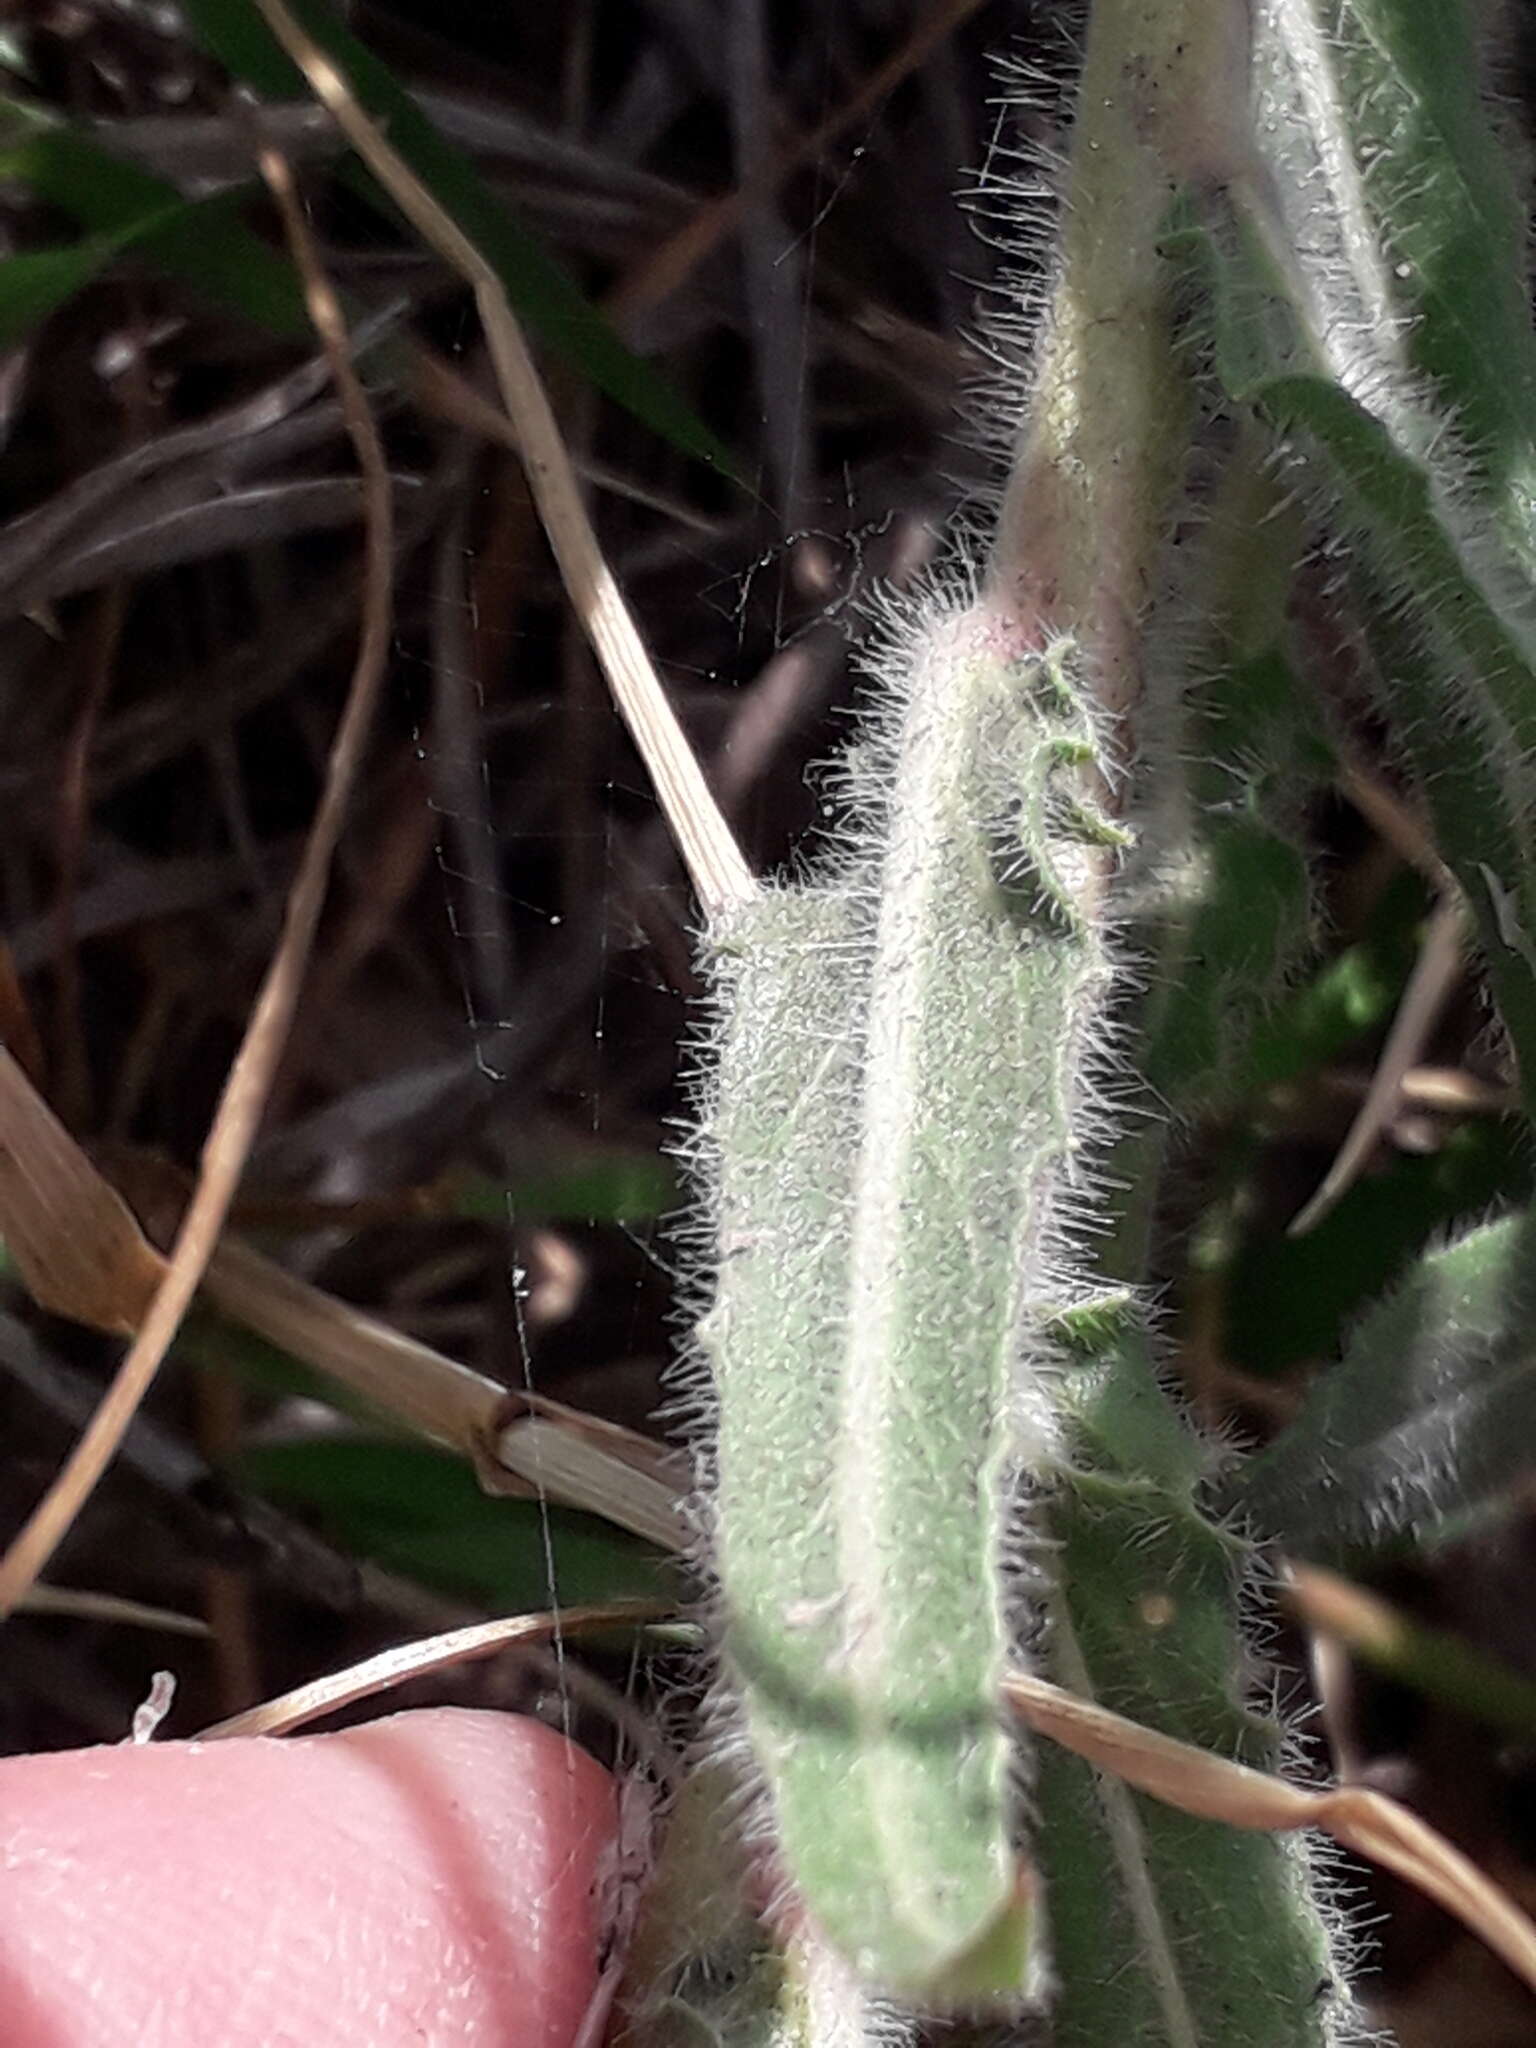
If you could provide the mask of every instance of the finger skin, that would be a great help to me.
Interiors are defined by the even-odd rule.
[[[0,2040],[9,2048],[449,2048],[571,2048],[595,1984],[602,1904],[596,1894],[615,1829],[614,1784],[600,1765],[537,1722],[490,1713],[437,1709],[403,1714],[340,1734],[301,1739],[131,1745],[0,1761]]]

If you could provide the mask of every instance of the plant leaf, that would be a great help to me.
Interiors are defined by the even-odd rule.
[[[1402,451],[1442,468],[1456,491],[1481,497],[1530,569],[1536,562],[1536,349],[1525,282],[1527,226],[1504,141],[1480,89],[1482,68],[1471,7],[1410,0],[1266,0],[1255,10],[1253,43],[1258,135],[1290,241],[1304,253],[1318,315],[1314,330],[1339,383],[1381,419]]]
[[[1258,1023],[1246,1062],[1245,1078],[1252,1088],[1271,1088],[1309,1073],[1341,1054],[1365,1035],[1387,1025],[1416,958],[1421,924],[1429,904],[1428,888],[1416,873],[1404,870],[1383,891],[1360,938],[1333,954],[1312,976],[1289,993]]]
[[[1017,1454],[1013,1417],[1029,1400],[1043,1302],[1060,1300],[1045,1248],[1085,1085],[1079,1068],[1109,973],[1091,907],[1094,841],[1111,831],[1079,786],[1095,740],[1080,691],[1077,648],[1011,659],[980,608],[931,622],[888,684],[897,701],[847,771],[859,816],[858,868],[763,897],[724,929],[723,1039],[709,1135],[720,1160],[716,1223],[725,1249],[712,1312],[700,1328],[718,1398],[717,1560],[726,1619],[724,1653],[774,1803],[780,1855],[819,1927],[874,1990],[934,2007],[1015,2004],[1040,1977],[1038,1919],[1016,1872],[1008,1803],[1008,1745],[993,1704],[1006,1647],[1004,1604],[992,1585],[1007,1548],[1001,1473]]]
[[[783,2016],[789,1997],[783,1961],[775,1953],[754,1901],[754,1871],[735,1820],[741,1797],[740,1777],[725,1762],[716,1760],[688,1770],[670,1803],[657,1858],[644,1889],[618,2001],[624,2016],[614,2048],[796,2048]]]
[[[124,255],[133,251],[166,268],[194,277],[211,295],[231,297],[248,313],[256,296],[262,298],[265,315],[271,315],[282,294],[262,290],[262,282],[255,274],[223,291],[225,264],[204,265],[201,253],[223,239],[230,225],[230,194],[219,194],[205,200],[178,202],[109,232],[90,235],[68,246],[16,255],[0,260],[0,346],[9,346],[22,339]]]
[[[1307,717],[1305,700],[1278,645],[1229,662],[1196,696],[1185,751],[1193,761],[1189,801],[1195,819],[1193,896],[1167,992],[1149,1031],[1145,1077],[1156,1095],[1182,1113],[1244,1091],[1255,1083],[1267,1023],[1313,937],[1311,879],[1298,825],[1303,795],[1327,776],[1330,756]]]
[[[1037,1751],[1038,1856],[1047,1884],[1058,1990],[1051,2021],[1055,2048],[1101,2048],[1106,2041],[1262,2042],[1265,2048],[1292,2048],[1321,2039],[1326,2004],[1309,2006],[1297,1983],[1326,1984],[1332,1977],[1325,1934],[1298,1876],[1298,1846],[1193,1818],[1137,1795],[1047,1743]],[[1127,1301],[1127,1313],[1097,1332],[1077,1314],[1063,1319],[1059,1334],[1068,1360],[1060,1387],[1069,1456],[1044,1512],[1054,1546],[1045,1664],[1058,1685],[1149,1727],[1267,1770],[1275,1765],[1279,1731],[1240,1708],[1233,1687],[1240,1660],[1236,1598],[1248,1564],[1242,1545],[1199,1513],[1196,1500],[1212,1459],[1158,1386],[1143,1325]],[[1248,1932],[1237,1950],[1204,1934],[1215,1896]],[[1134,1958],[1134,1964],[1106,1971],[1106,1955]]]
[[[1202,246],[1215,291],[1218,369],[1231,397],[1257,406],[1283,435],[1321,460],[1346,525],[1355,532],[1371,595],[1364,614],[1395,737],[1410,761],[1434,824],[1437,847],[1472,909],[1500,1010],[1518,1054],[1527,1107],[1536,1107],[1536,612],[1520,566],[1492,535],[1471,530],[1432,469],[1330,375],[1307,291],[1275,248],[1272,227],[1256,204],[1246,215],[1208,206]]]
[[[1448,1133],[1437,1154],[1399,1157],[1388,1169],[1361,1179],[1315,1229],[1300,1237],[1257,1236],[1240,1247],[1226,1277],[1226,1344],[1234,1363],[1252,1372],[1267,1373],[1336,1352],[1344,1327],[1377,1293],[1397,1282],[1406,1267],[1436,1235],[1486,1214],[1490,1204],[1526,1194],[1531,1180],[1530,1140],[1522,1117],[1473,1120]]]
[[[241,1453],[236,1470],[240,1482],[286,1506],[310,1509],[333,1542],[438,1590],[508,1613],[629,1598],[681,1598],[680,1581],[660,1554],[589,1515],[532,1501],[492,1497],[482,1491],[462,1459],[426,1446],[382,1440],[326,1439],[253,1447]]]
[[[1471,1232],[1448,1248],[1425,1255],[1405,1283],[1364,1317],[1346,1346],[1343,1361],[1318,1379],[1297,1419],[1271,1447],[1247,1465],[1230,1489],[1231,1500],[1264,1532],[1314,1562],[1341,1563],[1363,1551],[1433,1538],[1447,1521],[1505,1491],[1529,1472],[1531,1443],[1536,1440],[1536,1213],[1526,1211]]]
[[[505,1225],[509,1217],[602,1224],[636,1224],[655,1220],[675,1207],[678,1197],[677,1176],[668,1161],[650,1152],[612,1150],[589,1157],[573,1156],[517,1166],[509,1183],[467,1173],[457,1177],[443,1189],[443,1201],[450,1212]]]
[[[1146,1081],[1156,1097],[1181,1112],[1242,1088],[1254,1037],[1312,940],[1311,881],[1300,830],[1306,802],[1334,771],[1333,754],[1304,693],[1296,688],[1285,650],[1290,591],[1304,536],[1265,430],[1247,420],[1229,457],[1184,599],[1210,626],[1186,688],[1172,692],[1181,722],[1173,761],[1161,770],[1170,795],[1161,807],[1180,818],[1182,843],[1164,851],[1153,828],[1154,861],[1182,880],[1172,918],[1151,936],[1146,951],[1161,967],[1144,1020]]]

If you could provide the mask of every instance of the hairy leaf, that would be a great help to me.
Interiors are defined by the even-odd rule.
[[[1145,1077],[1158,1100],[1181,1113],[1212,1104],[1253,1084],[1265,1027],[1313,940],[1312,884],[1300,827],[1304,803],[1331,771],[1332,760],[1283,650],[1276,619],[1253,645],[1227,634],[1213,673],[1193,687],[1179,744],[1189,765],[1185,841],[1179,850],[1177,943],[1158,948],[1166,991],[1149,1014]],[[1236,574],[1250,565],[1256,544],[1270,546],[1288,570],[1284,541],[1249,519],[1231,565]]]
[[[1399,449],[1439,469],[1447,484],[1486,503],[1530,572],[1536,556],[1536,349],[1525,282],[1526,224],[1511,165],[1485,98],[1473,9],[1454,0],[1261,0],[1254,12],[1255,130],[1289,239],[1301,257],[1317,314],[1314,331],[1332,377],[1385,424]]]
[[[1067,1755],[1042,1748],[1038,1758],[1039,1858],[1047,1885],[1058,1993],[1052,2019],[1054,2048],[1100,2048],[1108,2040],[1188,2044],[1251,2041],[1269,2048],[1296,2048],[1328,2038],[1330,2000],[1312,1996],[1332,1979],[1329,1946],[1297,1844],[1233,1831],[1141,1798]],[[1052,1549],[1047,1660],[1055,1682],[1139,1723],[1266,1769],[1278,1760],[1278,1731],[1240,1708],[1233,1685],[1242,1657],[1237,1619],[1240,1584],[1252,1565],[1241,1544],[1208,1521],[1198,1507],[1212,1459],[1155,1381],[1141,1320],[1128,1312],[1116,1328],[1094,1334],[1073,1318],[1061,1331],[1070,1363],[1058,1389],[1066,1459],[1045,1511]],[[1215,1914],[1228,1912],[1251,1934],[1234,1947],[1207,1938]],[[1105,1971],[1107,1953],[1135,1957],[1135,1967]]]
[[[1320,1376],[1300,1414],[1275,1444],[1250,1464],[1230,1491],[1258,1528],[1311,1560],[1334,1563],[1384,1545],[1432,1540],[1447,1520],[1512,1487],[1529,1473],[1531,1441],[1536,1440],[1536,1226],[1529,1211],[1474,1231],[1452,1246],[1424,1256],[1405,1283],[1364,1317],[1346,1347],[1343,1362]]]
[[[1367,581],[1366,626],[1394,730],[1432,814],[1439,852],[1460,883],[1476,918],[1492,983],[1520,1060],[1527,1105],[1536,1105],[1536,719],[1536,606],[1510,551],[1467,525],[1436,471],[1330,374],[1306,278],[1292,259],[1277,255],[1272,226],[1256,205],[1247,215],[1209,211],[1205,242],[1217,307],[1217,360],[1231,396],[1257,405],[1283,434],[1321,461],[1347,530],[1356,538]]]
[[[994,1700],[1006,1650],[1004,1489],[1027,1379],[1051,1272],[1054,1201],[1089,1089],[1081,1037],[1092,1032],[1106,967],[1093,919],[1091,841],[1105,832],[1080,790],[1094,742],[1069,678],[1069,654],[1013,659],[981,612],[929,626],[911,652],[907,701],[851,769],[865,840],[845,872],[751,908],[724,932],[728,1015],[711,1121],[722,1266],[702,1339],[712,1364],[719,1414],[716,1537],[727,1659],[773,1802],[781,1853],[817,1922],[872,1984],[931,2003],[1018,1999],[1036,1986],[1033,1915],[1014,1871],[1006,1744]]]

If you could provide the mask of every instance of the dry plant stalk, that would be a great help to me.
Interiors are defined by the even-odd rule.
[[[1239,1828],[1281,1833],[1304,1829],[1321,1829],[1348,1849],[1394,1872],[1456,1917],[1536,1992],[1536,1925],[1473,1862],[1424,1821],[1397,1802],[1373,1790],[1345,1785],[1326,1790],[1297,1786],[1147,1729],[1031,1675],[1013,1672],[1004,1682],[1004,1695],[1032,1727],[1131,1786],[1179,1810]]]
[[[1429,919],[1419,955],[1383,1047],[1366,1094],[1332,1164],[1312,1196],[1289,1223],[1288,1236],[1303,1236],[1322,1222],[1357,1179],[1402,1102],[1405,1077],[1416,1066],[1463,969],[1469,922],[1462,896],[1453,890],[1444,896]]]
[[[1312,1633],[1459,1715],[1528,1745],[1536,1731],[1536,1680],[1459,1634],[1423,1623],[1360,1585],[1320,1567],[1290,1564],[1283,1577],[1285,1604]]]
[[[361,1398],[382,1414],[466,1457],[491,1491],[539,1493],[597,1514],[674,1554],[687,1547],[680,1500],[685,1481],[680,1462],[634,1431],[597,1420],[547,1396],[516,1392],[296,1276],[237,1240],[225,1237],[215,1249],[200,1283],[208,1304]],[[142,1326],[168,1264],[144,1235],[127,1204],[75,1141],[5,1049],[0,1045],[0,1124],[10,1141],[0,1152],[0,1232],[33,1299],[52,1312],[115,1334],[131,1335]]]
[[[752,900],[758,889],[674,713],[621,591],[602,554],[585,509],[576,474],[519,322],[494,269],[399,156],[330,59],[280,0],[256,0],[269,26],[358,153],[424,239],[473,289],[506,409],[517,433],[526,474],[565,587],[652,780],[659,803],[706,914],[712,918]]]
[[[31,1295],[44,1309],[114,1334],[130,1336],[139,1329],[164,1277],[165,1261],[143,1235],[127,1203],[93,1165],[10,1052],[0,1044],[0,1128],[6,1135],[0,1150],[0,1236]]]
[[[335,1674],[310,1682],[203,1730],[201,1740],[286,1734],[310,1722],[422,1676],[514,1647],[597,1629],[623,1629],[662,1617],[666,1610],[657,1603],[628,1601],[562,1608],[558,1611],[501,1618],[448,1631],[387,1650]]]

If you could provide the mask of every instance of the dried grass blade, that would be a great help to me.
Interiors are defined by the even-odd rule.
[[[504,1490],[508,1474],[675,1553],[687,1547],[679,1501],[684,1479],[648,1439],[542,1396],[515,1392],[289,1273],[242,1244],[221,1244],[207,1272],[206,1296],[226,1314],[412,1428],[469,1458],[489,1490]],[[534,1412],[530,1418],[512,1413],[517,1407]]]
[[[1307,1234],[1327,1216],[1357,1179],[1401,1103],[1405,1078],[1419,1060],[1461,972],[1470,921],[1459,891],[1445,896],[1432,914],[1416,961],[1364,1099],[1331,1166],[1315,1192],[1286,1228],[1289,1238]]]
[[[207,1639],[214,1633],[205,1620],[173,1610],[115,1595],[35,1582],[19,1604],[20,1612],[143,1628],[199,1639]]]
[[[482,1456],[505,1402],[504,1390],[494,1381],[297,1277],[241,1242],[230,1240],[221,1243],[209,1264],[204,1289],[206,1299],[229,1318],[358,1395],[371,1406],[431,1440],[473,1459]]]
[[[217,1245],[202,1279],[203,1297],[221,1312],[411,1429],[469,1458],[489,1491],[516,1491],[515,1482],[592,1513],[673,1553],[689,1547],[681,1504],[688,1478],[680,1463],[649,1439],[545,1396],[508,1391],[498,1383],[309,1283],[234,1238]],[[0,1047],[0,1236],[31,1295],[48,1311],[114,1334],[133,1335],[149,1311],[167,1263],[142,1232],[130,1209],[49,1108],[6,1049]]]
[[[683,733],[588,519],[573,465],[520,326],[495,269],[401,158],[357,99],[338,67],[307,34],[282,0],[256,0],[269,26],[357,152],[426,242],[472,286],[506,408],[518,432],[525,470],[565,586],[655,786],[657,797],[706,913],[712,919],[755,898],[757,886]]]
[[[388,1650],[344,1670],[309,1683],[203,1730],[200,1740],[281,1734],[411,1680],[465,1661],[492,1655],[506,1648],[545,1641],[558,1632],[562,1638],[586,1629],[624,1626],[652,1620],[668,1611],[660,1602],[614,1602],[511,1617],[470,1625]]]
[[[130,1335],[139,1327],[163,1278],[166,1264],[140,1230],[127,1204],[94,1166],[34,1086],[10,1051],[0,1044],[0,1236],[29,1293],[46,1310],[118,1335]]]
[[[1461,1922],[1536,1991],[1536,1925],[1454,1845],[1404,1807],[1378,1793],[1355,1787],[1320,1790],[1297,1786],[1145,1728],[1025,1673],[1010,1673],[1003,1694],[1033,1728],[1141,1791],[1185,1812],[1238,1827],[1280,1832],[1304,1828],[1321,1828],[1342,1845],[1406,1879]]]

